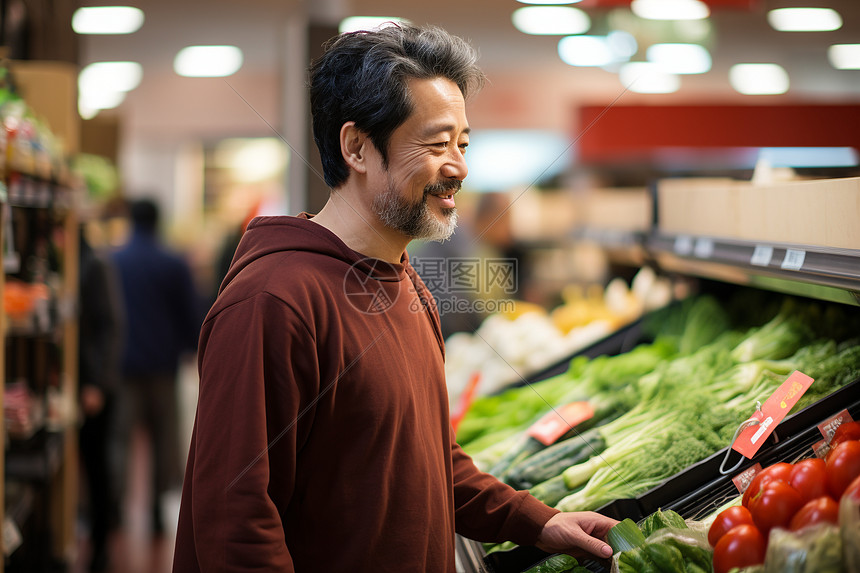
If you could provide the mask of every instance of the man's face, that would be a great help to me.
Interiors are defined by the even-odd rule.
[[[454,197],[467,173],[464,154],[469,141],[469,128],[465,113],[464,98],[455,83],[443,78],[428,79],[411,79],[409,83],[414,109],[409,118],[393,132],[389,141],[387,169],[379,163],[378,173],[382,190],[373,198],[372,209],[384,224],[412,239],[444,240],[450,237],[456,227],[457,219]]]

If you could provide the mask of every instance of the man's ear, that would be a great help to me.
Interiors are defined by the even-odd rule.
[[[358,129],[352,120],[343,124],[340,133],[340,143],[342,155],[348,166],[356,172],[364,174],[367,170],[367,150],[366,145],[369,141],[366,133]]]

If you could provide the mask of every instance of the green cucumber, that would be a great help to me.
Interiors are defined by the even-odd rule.
[[[510,448],[488,472],[498,478],[502,478],[508,469],[514,465],[546,447],[539,441],[533,437],[523,433],[519,438],[514,446]]]
[[[568,489],[564,481],[563,476],[558,475],[529,488],[529,493],[547,506],[554,507],[565,497],[576,491]]]
[[[545,444],[530,435],[527,429],[514,446],[490,469],[489,473],[504,480],[507,473],[518,463],[547,448]],[[593,417],[570,428],[555,441],[556,444],[581,435],[595,427],[600,426],[616,418],[623,413],[616,400],[608,399],[595,400],[594,404],[595,412]],[[540,483],[534,480],[531,484]]]
[[[593,429],[578,435],[574,436],[546,448],[511,466],[504,475],[504,481],[516,489],[528,489],[534,486],[561,474],[566,469],[571,466],[584,461],[603,450],[605,446],[605,441],[597,429]]]

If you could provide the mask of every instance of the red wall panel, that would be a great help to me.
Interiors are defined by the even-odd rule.
[[[809,147],[830,146],[847,146],[860,149],[860,105],[781,105],[777,106],[705,105],[671,106],[629,106],[617,105],[607,109],[602,106],[584,106],[579,109],[579,130],[585,130],[577,142],[580,158],[584,161],[603,161],[634,156],[641,156],[662,148],[766,147],[785,146]]]

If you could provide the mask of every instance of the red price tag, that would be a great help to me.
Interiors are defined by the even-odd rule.
[[[594,416],[594,408],[589,402],[585,401],[571,403],[549,412],[529,428],[528,435],[536,439],[546,446],[552,445],[563,435],[572,428]]]
[[[814,456],[818,458],[825,458],[830,449],[830,447],[827,438],[813,444],[812,448]]]
[[[476,390],[481,378],[481,372],[474,372],[468,382],[466,387],[460,396],[455,409],[451,412],[450,417],[455,433],[459,424],[467,412],[473,401]]]
[[[853,420],[847,409],[846,409],[835,415],[818,425],[818,428],[825,440],[829,442],[832,438],[837,428],[844,423],[852,422]]]
[[[735,476],[732,480],[740,493],[743,493],[749,486],[751,482],[758,473],[762,471],[762,467],[760,463],[756,463],[755,465],[747,469]]]
[[[762,445],[815,380],[799,371],[794,371],[778,389],[769,397],[760,410],[754,413],[749,419],[760,422],[744,429],[732,445],[733,449],[749,459],[753,458]]]

